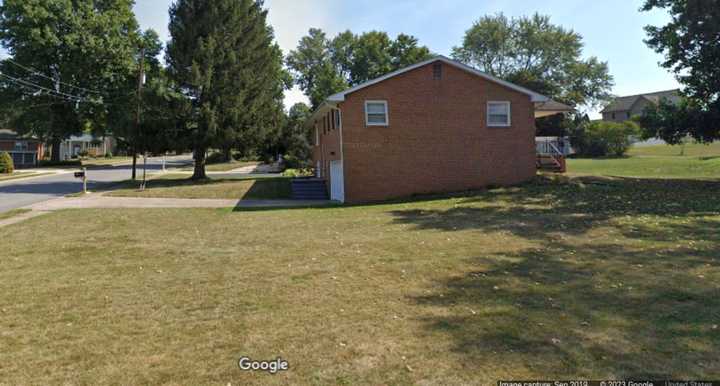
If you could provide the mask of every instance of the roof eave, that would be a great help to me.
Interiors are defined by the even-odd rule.
[[[535,103],[546,102],[550,100],[550,98],[523,87],[501,79],[449,58],[439,55],[433,58],[392,72],[385,75],[332,95],[327,98],[326,102],[331,102],[335,103],[345,101],[346,95],[381,82],[388,79],[438,61],[440,61],[444,63],[473,74],[511,89],[530,96],[531,101]]]
[[[337,107],[337,103],[332,101],[328,100],[322,103],[305,122],[306,127],[311,127],[317,119],[319,119],[322,114],[328,110]]]

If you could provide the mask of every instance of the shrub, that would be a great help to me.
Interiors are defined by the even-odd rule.
[[[291,177],[295,178],[300,177],[312,177],[314,174],[312,169],[287,169],[281,174],[285,177]]]
[[[640,132],[639,126],[635,122],[629,121],[620,123],[603,121],[593,121],[585,124],[579,127],[571,137],[572,144],[578,155],[594,157],[611,156],[623,156],[632,144],[633,140]]]
[[[223,153],[219,152],[214,152],[207,156],[206,160],[206,164],[214,164],[223,163],[227,160],[225,160],[225,156]]]
[[[86,150],[81,150],[83,151],[78,152],[78,156],[82,158],[87,158],[89,156],[89,152]]]
[[[1,154],[0,152],[0,174],[10,174],[14,172],[14,164],[11,156],[6,152],[2,152]]]
[[[113,158],[113,156],[112,152],[107,152],[104,157],[107,159]]]

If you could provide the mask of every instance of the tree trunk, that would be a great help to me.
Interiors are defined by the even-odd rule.
[[[227,147],[223,149],[224,158],[226,162],[231,162],[232,160],[231,147]]]
[[[132,153],[132,173],[131,178],[134,182],[136,180],[137,168],[137,152],[135,148],[133,148]]]
[[[192,177],[193,180],[198,180],[207,179],[206,171],[205,170],[205,166],[206,150],[203,148],[199,149],[194,149],[194,173]]]
[[[59,163],[60,161],[60,153],[62,140],[58,138],[54,138],[51,143],[52,147],[51,156],[51,162],[55,163]]]

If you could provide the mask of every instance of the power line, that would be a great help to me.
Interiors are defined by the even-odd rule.
[[[21,68],[30,73],[50,80],[56,83],[68,86],[76,89],[81,90],[92,93],[102,94],[102,92],[95,90],[93,90],[71,84],[64,82],[58,80],[46,75],[43,73],[31,67],[25,66],[9,58],[4,59],[4,60],[20,68]]]
[[[107,98],[102,97],[98,100],[94,100],[64,93],[59,94],[55,91],[29,81],[13,77],[0,72],[0,76],[6,78],[15,85],[30,92],[31,93],[22,95],[38,96],[42,95],[45,91],[45,95],[51,97],[58,99],[62,101],[78,103],[84,103],[108,106],[116,105],[120,105],[123,103],[115,103],[136,93],[133,91],[122,94],[117,94],[115,97],[106,99]]]
[[[58,91],[53,90],[26,80],[21,79],[10,76],[0,72],[0,76],[4,77],[8,79],[16,84],[27,87],[33,87],[39,91],[43,91],[47,92],[49,96],[60,97],[68,100],[80,102],[84,102],[85,98],[78,96]]]

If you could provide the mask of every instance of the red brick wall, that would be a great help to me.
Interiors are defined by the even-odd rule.
[[[0,151],[10,151],[14,149],[15,140],[12,141],[0,140]]]
[[[333,127],[331,113],[327,112],[315,122],[319,135],[319,146],[313,146],[313,167],[319,162],[323,178],[329,179],[329,169],[330,161],[341,159],[340,138],[339,128]],[[313,134],[313,142],[315,139],[315,134]],[[324,119],[328,120],[324,124]]]
[[[0,151],[7,152],[15,150],[15,140],[0,140]],[[39,142],[30,140],[28,143],[28,151],[35,151],[42,150],[42,146]]]
[[[491,184],[498,185],[515,184],[532,178],[535,174],[535,129],[533,105],[528,96],[446,64],[442,65],[442,80],[433,80],[433,66],[430,64],[350,94],[340,106],[343,117],[344,166],[346,202],[377,201],[423,193],[460,191],[480,188]],[[389,127],[365,127],[364,100],[388,100]],[[511,126],[499,128],[486,126],[487,101],[511,101]],[[337,130],[322,140],[324,147],[337,146]],[[327,150],[323,150],[324,158],[328,157]]]

